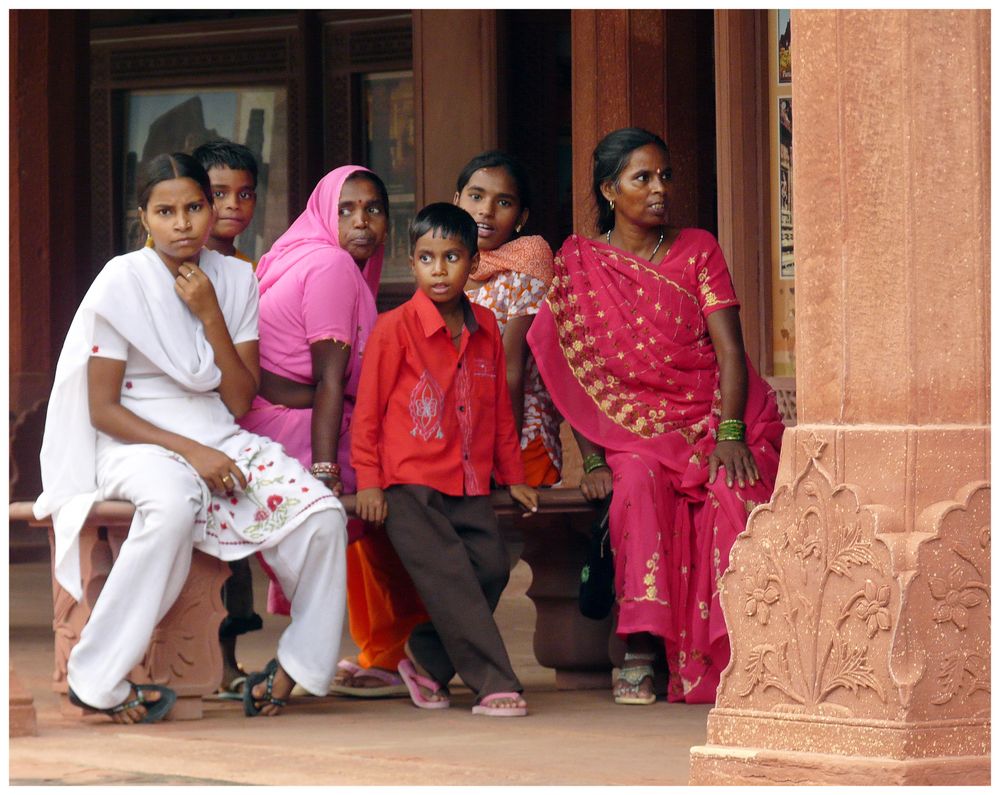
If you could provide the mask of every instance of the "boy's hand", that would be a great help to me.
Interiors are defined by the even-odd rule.
[[[524,484],[509,485],[509,492],[512,498],[526,508],[527,512],[522,515],[528,517],[537,512],[538,506],[538,494],[537,490]]]
[[[383,524],[387,516],[387,502],[383,490],[377,486],[358,491],[356,497],[356,512],[359,518],[376,525]]]

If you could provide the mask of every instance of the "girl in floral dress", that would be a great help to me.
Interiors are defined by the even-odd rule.
[[[559,480],[561,465],[560,418],[542,381],[526,341],[528,330],[544,299],[553,275],[552,250],[541,236],[521,236],[529,215],[530,191],[525,168],[513,157],[497,150],[476,155],[463,169],[457,181],[454,202],[472,215],[478,226],[480,262],[465,287],[469,299],[493,311],[502,334],[507,362],[507,380],[516,424],[521,433],[521,445],[528,486],[550,486]]]

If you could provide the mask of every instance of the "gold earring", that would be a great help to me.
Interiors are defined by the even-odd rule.
[[[615,207],[615,203],[614,200],[609,200],[610,210],[613,211],[614,211]]]
[[[520,234],[522,229],[522,225],[518,224],[515,228],[515,233]]]

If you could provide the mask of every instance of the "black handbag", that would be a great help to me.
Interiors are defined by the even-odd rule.
[[[579,604],[581,613],[586,617],[596,620],[602,620],[609,614],[615,601],[614,578],[614,565],[611,547],[608,520],[612,495],[608,495],[601,504],[598,513],[599,519],[592,525],[590,545],[586,561],[580,573]]]

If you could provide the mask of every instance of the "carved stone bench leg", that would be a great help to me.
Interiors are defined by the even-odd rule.
[[[187,580],[178,599],[157,626],[143,660],[130,674],[131,680],[166,685],[177,691],[178,700],[169,717],[178,720],[202,718],[202,697],[215,691],[222,677],[222,659],[218,639],[218,628],[225,613],[219,591],[230,573],[227,564],[195,550]],[[83,711],[70,705],[67,698],[66,665],[69,654],[79,637],[127,534],[127,528],[109,528],[85,527],[80,536],[81,565],[84,588],[83,602],[78,603],[53,580],[55,652],[54,690],[63,695],[61,706],[63,714],[79,716]],[[50,546],[54,538],[50,530]]]
[[[609,638],[613,625],[611,616],[600,622],[586,618],[579,611],[578,600],[580,571],[585,561],[589,545],[589,528],[593,518],[591,514],[547,515],[524,521],[522,532],[524,543],[522,557],[532,569],[532,581],[527,593],[536,607],[536,625],[534,639],[535,657],[541,665],[555,669],[557,689],[605,688],[610,686]]]
[[[24,688],[16,674],[13,665],[9,665],[9,737],[37,736],[36,712],[31,694]]]

